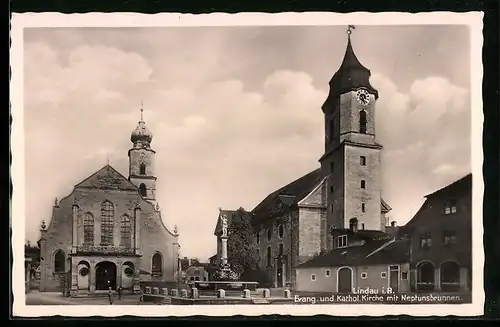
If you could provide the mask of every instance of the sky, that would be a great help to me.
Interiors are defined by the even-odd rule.
[[[146,124],[153,134],[152,148],[156,150],[157,197],[164,222],[172,230],[176,224],[180,233],[181,255],[206,260],[216,252],[216,239],[213,235],[219,208],[252,210],[269,193],[319,167],[318,160],[323,152],[324,128],[321,108],[328,91],[328,82],[340,65],[345,51],[347,39],[345,26],[261,26],[254,27],[82,28],[30,28],[24,30],[24,102],[26,206],[26,236],[32,243],[38,240],[41,220],[50,221],[54,199],[67,196],[76,184],[104,166],[108,162],[124,175],[128,174],[127,150],[131,147],[130,134],[139,120],[142,100]],[[372,71],[371,83],[378,89],[380,97],[376,106],[376,138],[384,147],[382,154],[383,197],[392,208],[390,219],[402,225],[411,219],[423,202],[424,196],[470,173],[470,52],[468,27],[457,25],[416,25],[412,26],[357,26],[350,39],[359,61]]]

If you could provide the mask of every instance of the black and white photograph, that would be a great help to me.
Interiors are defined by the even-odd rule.
[[[14,309],[22,316],[72,315],[145,316],[267,314],[385,315],[389,313],[415,315],[473,315],[481,313],[484,299],[482,284],[482,129],[481,76],[482,18],[481,13],[371,14],[298,13],[233,15],[58,14],[14,14],[12,45],[13,188]]]

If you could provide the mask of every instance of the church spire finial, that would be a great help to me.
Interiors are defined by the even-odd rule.
[[[346,32],[347,34],[349,39],[350,39],[350,35],[351,35],[353,29],[354,31],[355,27],[354,25],[348,25],[347,31]]]
[[[143,108],[143,100],[141,100],[141,106],[140,113],[141,111],[141,116],[140,120],[143,121],[143,113],[144,109]]]

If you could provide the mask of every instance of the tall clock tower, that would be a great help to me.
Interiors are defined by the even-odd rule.
[[[351,31],[354,27],[350,25],[347,31],[348,37],[347,46],[342,64],[329,83],[330,87],[329,94],[322,108],[324,114],[325,130],[325,153],[320,159],[322,175],[327,176],[327,220],[328,228],[348,228],[350,219],[356,217],[358,221],[358,228],[370,230],[384,230],[385,224],[381,216],[381,154],[382,146],[376,142],[375,123],[375,104],[379,95],[377,90],[371,86],[369,79],[371,74],[369,69],[363,66],[355,55],[351,42]]]
[[[154,167],[155,151],[151,148],[152,134],[147,128],[143,119],[143,110],[141,107],[141,118],[137,126],[131,133],[131,142],[133,143],[133,147],[128,151],[129,161],[129,180],[138,187],[142,196],[151,202],[156,202],[155,194],[156,188],[155,189],[156,177],[154,171]]]

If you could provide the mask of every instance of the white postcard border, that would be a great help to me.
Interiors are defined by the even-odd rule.
[[[12,116],[11,141],[12,161],[11,172],[13,187],[11,206],[11,217],[13,260],[12,289],[14,295],[13,312],[14,316],[35,317],[61,315],[78,317],[101,316],[147,316],[154,317],[199,315],[214,316],[228,316],[237,315],[256,316],[274,314],[300,316],[310,316],[320,314],[339,316],[382,316],[386,315],[441,316],[445,315],[470,316],[482,314],[484,302],[483,275],[484,255],[482,237],[483,232],[482,221],[483,184],[482,167],[483,158],[482,145],[482,127],[483,123],[482,106],[482,28],[483,12],[454,13],[449,12],[415,13],[371,13],[359,12],[345,14],[311,12],[307,13],[242,13],[234,14],[216,13],[196,15],[190,14],[164,13],[151,15],[132,13],[98,13],[76,14],[46,13],[13,13],[11,35],[11,112]],[[23,258],[25,222],[25,197],[23,191],[25,183],[24,168],[23,99],[23,29],[31,27],[130,27],[205,26],[268,26],[317,25],[350,25],[469,25],[471,35],[471,145],[473,184],[473,236],[472,240],[473,256],[472,304],[444,305],[440,304],[388,305],[366,305],[360,304],[352,305],[232,305],[118,306],[73,306],[25,305],[24,269]]]

